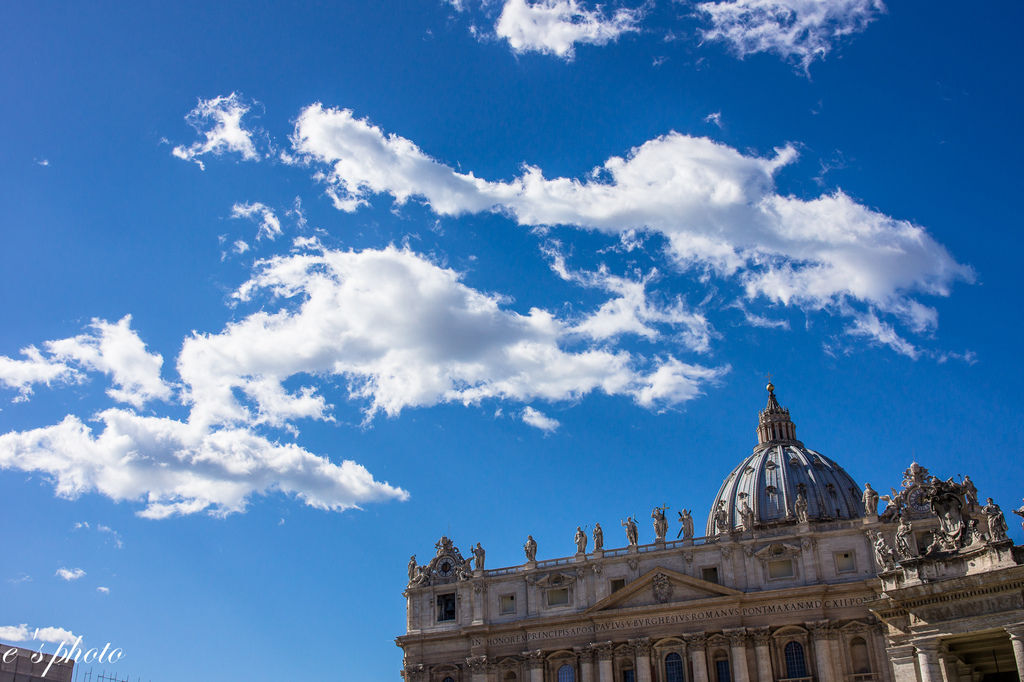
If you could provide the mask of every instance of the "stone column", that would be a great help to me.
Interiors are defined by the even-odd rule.
[[[871,653],[872,670],[875,672],[878,682],[894,682],[892,667],[889,663],[886,648],[888,628],[885,624],[879,622],[869,626],[868,646]]]
[[[614,676],[612,662],[613,655],[611,642],[596,644],[592,645],[597,652],[598,666],[598,682],[614,682]]]
[[[746,639],[746,632],[745,628],[725,629],[724,634],[729,638],[733,672],[732,677],[733,682],[750,682],[749,671],[747,662]]]
[[[594,675],[594,656],[595,652],[590,645],[585,647],[574,647],[573,651],[577,656],[580,668],[580,682],[595,682]]]
[[[475,625],[484,623],[485,617],[484,611],[485,605],[486,587],[483,580],[473,580],[473,614],[472,623]]]
[[[635,654],[636,678],[636,682],[651,682],[651,666],[650,661],[651,647],[650,638],[646,638],[632,639],[628,642],[633,646]]]
[[[899,646],[891,646],[887,648],[887,653],[890,664],[893,670],[895,682],[918,682],[915,660],[915,654],[914,647],[910,645],[903,645]]]
[[[1004,627],[1009,634],[1019,678],[1024,681],[1024,623]]]
[[[708,672],[706,652],[706,635],[700,634],[691,636],[686,638],[687,643],[690,653],[693,670],[693,682],[708,682]]]
[[[810,622],[806,624],[812,635],[815,662],[816,676],[819,680],[831,680],[835,678],[833,667],[829,637],[829,620],[824,620]]]
[[[935,640],[926,640],[915,643],[921,682],[943,682],[942,674],[939,662],[939,643]]]
[[[770,648],[771,636],[769,627],[761,627],[752,631],[755,644],[755,656],[757,668],[757,682],[773,682],[774,680],[772,669]]]
[[[467,657],[466,663],[471,675],[471,682],[487,682],[487,655]]]
[[[522,654],[526,661],[526,665],[529,675],[529,682],[544,682],[543,677],[543,670],[544,662],[543,651],[539,649],[537,650],[529,651]]]

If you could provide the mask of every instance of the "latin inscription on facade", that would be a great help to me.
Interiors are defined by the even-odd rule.
[[[814,599],[750,606],[707,609],[661,615],[621,619],[571,627],[496,635],[485,640],[488,646],[501,646],[526,643],[539,640],[572,638],[584,635],[599,635],[606,632],[652,627],[748,616],[758,616],[801,611],[861,606],[866,600],[863,596],[837,599]],[[471,646],[483,646],[485,641],[481,638],[472,638]]]

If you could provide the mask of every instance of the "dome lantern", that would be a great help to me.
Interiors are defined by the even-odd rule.
[[[769,393],[767,405],[759,414],[759,421],[757,429],[758,447],[766,447],[773,444],[786,443],[792,443],[802,446],[796,439],[795,432],[795,425],[791,420],[789,410],[779,404],[774,393],[774,385],[770,382],[766,387]]]

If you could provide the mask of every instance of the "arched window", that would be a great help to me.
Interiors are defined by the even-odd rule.
[[[572,665],[566,664],[557,669],[557,682],[575,682],[575,671]]]
[[[853,672],[856,674],[871,673],[870,659],[866,642],[862,637],[856,637],[850,641],[850,653]]]
[[[787,674],[787,678],[794,678],[807,677],[806,660],[805,662],[804,648],[799,642],[791,641],[784,647],[784,655]]]
[[[679,654],[675,653],[669,653],[665,659],[665,682],[684,682],[683,662]]]
[[[715,673],[715,682],[731,682],[731,677],[728,657],[727,656],[724,651],[717,651],[713,658]]]
[[[515,672],[509,670],[505,675],[503,679],[504,682],[514,682],[517,678]]]

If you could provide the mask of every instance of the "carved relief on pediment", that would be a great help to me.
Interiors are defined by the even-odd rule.
[[[536,580],[536,585],[543,588],[560,587],[566,587],[578,581],[575,573],[566,573],[556,572],[544,575]]]
[[[766,545],[754,552],[754,556],[763,560],[771,560],[797,556],[801,554],[801,547],[796,545],[778,542]]]

